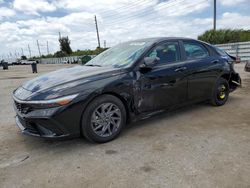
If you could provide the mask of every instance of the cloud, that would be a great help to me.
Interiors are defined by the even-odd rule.
[[[48,40],[50,47],[50,51],[53,52],[59,50],[58,35],[59,30],[63,36],[69,35],[70,39],[73,41],[72,44],[73,49],[96,47],[96,45],[92,42],[95,35],[95,27],[93,23],[93,15],[88,13],[72,13],[62,17],[51,17],[37,18],[25,20],[19,20],[15,22],[5,22],[0,25],[0,32],[1,36],[0,41],[0,48],[3,47],[3,48],[13,52],[14,50],[23,48],[24,52],[28,53],[27,48],[28,43],[33,51],[32,54],[37,55],[38,53],[36,45],[36,40],[40,41],[42,54],[46,54],[46,43]],[[91,19],[92,25],[89,26]]]
[[[246,29],[250,29],[250,24],[249,26],[250,20],[250,16],[244,16],[238,13],[226,12],[224,13],[223,13],[222,17],[219,21],[218,19],[218,26],[221,28],[231,28],[236,29],[234,28]]]
[[[126,9],[129,11],[137,6],[136,8],[137,10],[146,7],[144,6],[149,6],[157,3],[159,1],[155,0],[134,1],[128,0],[109,0],[105,1],[95,0],[86,1],[72,0],[58,0],[53,3],[57,6],[57,7],[62,8],[69,10],[84,10],[90,12],[96,12],[102,10],[100,11],[107,12],[114,11],[118,10],[118,11],[123,9],[130,8],[131,9]]]
[[[11,17],[15,15],[15,11],[11,9],[4,7],[0,7],[0,20],[3,20],[1,19]]]
[[[15,9],[26,14],[35,15],[39,15],[39,12],[51,12],[56,10],[56,6],[49,2],[45,0],[34,0],[36,1],[30,0],[14,0],[13,5],[14,9]]]
[[[222,5],[227,6],[235,6],[241,4],[247,3],[249,6],[249,0],[221,0],[219,1]]]
[[[39,40],[41,50],[42,54],[47,54],[46,49],[46,43],[48,40],[51,53],[59,50],[58,34],[59,30],[63,36],[68,35],[71,42],[71,46],[73,50],[95,48],[97,43],[94,19],[94,15],[97,15],[100,35],[102,45],[105,39],[109,47],[121,42],[141,38],[163,36],[178,36],[195,38],[204,31],[212,28],[212,1],[210,0],[195,0],[191,1],[185,0],[171,0],[167,1],[149,0],[140,1],[122,0],[111,0],[107,1],[95,0],[88,1],[70,0],[59,0],[51,1],[39,0],[32,2],[29,0],[14,0],[12,11],[17,10],[17,16],[16,20],[5,20],[0,23],[0,54],[8,54],[9,52],[20,51],[22,47],[26,56],[28,52],[27,44],[30,45],[32,55],[38,55],[36,40]],[[217,18],[218,28],[242,28],[249,29],[250,15],[248,16],[233,12],[226,12]],[[55,16],[58,10],[62,11],[64,16]],[[54,10],[53,16],[48,16],[43,12],[50,12]],[[20,15],[23,11],[26,15],[20,18]],[[211,14],[202,14],[209,11]]]

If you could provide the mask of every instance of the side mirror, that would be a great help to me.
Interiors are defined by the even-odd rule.
[[[157,57],[145,57],[144,59],[144,63],[140,65],[140,70],[144,72],[146,72],[152,69],[153,67],[157,62],[158,60],[159,62],[159,58]]]

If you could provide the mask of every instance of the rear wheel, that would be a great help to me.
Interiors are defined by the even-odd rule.
[[[229,90],[229,85],[227,80],[223,78],[219,78],[216,83],[213,92],[211,100],[212,105],[217,106],[221,106],[225,104],[228,99],[230,88]]]
[[[125,108],[123,104],[117,97],[110,95],[103,95],[95,99],[89,104],[84,113],[82,119],[82,132],[86,139],[90,140],[89,141],[102,143],[110,141],[117,137],[126,123],[126,112]]]

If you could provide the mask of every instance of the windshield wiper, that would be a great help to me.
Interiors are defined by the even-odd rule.
[[[84,66],[90,66],[103,67],[101,65],[95,64],[87,64]]]

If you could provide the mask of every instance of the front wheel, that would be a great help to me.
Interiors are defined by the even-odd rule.
[[[229,85],[227,80],[223,78],[219,78],[217,81],[213,90],[211,101],[211,104],[215,106],[220,106],[224,105],[227,101],[229,96],[230,88],[229,90]]]
[[[99,97],[98,97],[91,102],[88,106],[84,112],[82,119],[82,127],[81,125],[83,136],[84,134],[85,138],[92,142],[97,142],[102,143],[110,141],[117,137],[126,123],[126,111],[124,106],[120,99],[112,95],[103,95]]]

